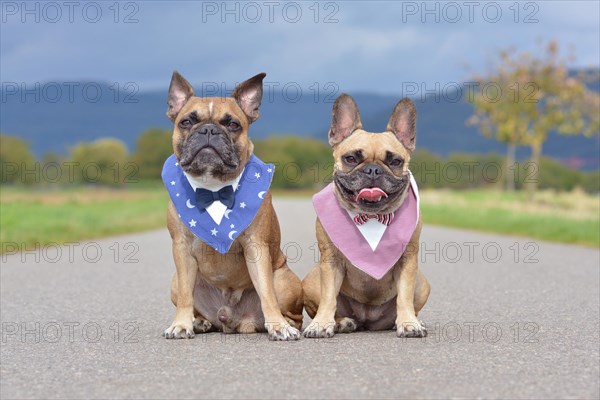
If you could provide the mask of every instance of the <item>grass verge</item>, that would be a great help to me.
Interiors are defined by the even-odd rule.
[[[422,191],[421,196],[422,214],[426,223],[534,238],[543,240],[596,247],[600,247],[600,198],[581,192],[557,193],[549,191],[538,192],[532,197],[520,192],[508,193],[481,190],[459,192],[458,191]]]
[[[166,191],[155,188],[118,190],[85,188],[71,190],[46,192],[41,190],[33,189],[27,191],[2,188],[0,199],[1,208],[0,219],[0,235],[3,252],[8,243],[15,243],[23,248],[52,243],[62,243],[154,229],[166,226],[166,210],[168,198]]]

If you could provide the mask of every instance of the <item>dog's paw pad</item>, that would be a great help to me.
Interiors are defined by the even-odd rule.
[[[335,332],[335,326],[336,326],[335,322],[329,323],[325,323],[325,324],[313,321],[303,332],[304,337],[311,338],[329,338],[334,336]]]
[[[336,325],[335,326],[335,332],[338,333],[349,333],[353,332],[357,330],[357,322],[353,319],[346,317],[344,317],[337,321]]]
[[[211,331],[213,327],[212,323],[206,320],[195,318],[193,324],[193,329],[194,333],[199,334],[205,333]]]
[[[424,324],[422,324],[420,320],[415,322],[405,322],[397,325],[397,336],[403,338],[414,337],[418,338],[422,338],[427,336],[427,330]]]
[[[268,334],[269,339],[275,341],[281,341],[298,340],[300,337],[300,331],[297,329],[286,323],[284,324],[277,324],[273,326],[267,326]]]
[[[195,335],[192,327],[185,327],[179,324],[173,324],[168,328],[164,331],[163,336],[167,339],[189,339],[195,337]]]

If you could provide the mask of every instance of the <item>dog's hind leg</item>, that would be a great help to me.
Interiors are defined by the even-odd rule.
[[[193,321],[194,333],[198,334],[211,332],[219,330],[216,327],[196,310],[194,310],[194,323]]]
[[[421,310],[427,301],[430,293],[430,285],[429,283],[421,271],[418,271],[415,285],[414,304],[415,311],[415,315],[418,315],[419,311]]]
[[[305,309],[310,318],[314,318],[318,310],[319,305],[320,301],[320,290],[321,292],[320,273],[319,266],[317,265],[312,269],[302,281],[303,301]]]
[[[283,316],[291,325],[297,329],[301,329],[303,320],[303,304],[302,283],[295,273],[288,268],[287,265],[283,266],[275,270],[273,275],[274,285],[277,301]]]
[[[205,333],[217,330],[210,321],[209,321],[200,313],[196,307],[194,307],[194,312],[193,329],[195,334]],[[171,286],[171,300],[174,305],[177,306],[177,295],[178,291],[177,284],[177,274],[175,273],[172,279]]]

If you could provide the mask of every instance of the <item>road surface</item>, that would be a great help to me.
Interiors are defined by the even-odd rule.
[[[52,246],[19,254],[3,256],[1,268],[1,307],[0,394],[2,398],[446,398],[450,397],[511,398],[596,398],[600,397],[599,370],[599,274],[600,254],[599,250],[425,225],[422,236],[421,267],[432,285],[430,300],[420,315],[430,329],[426,339],[398,339],[393,331],[339,335],[331,339],[302,339],[297,342],[269,342],[265,335],[226,335],[218,333],[197,336],[191,340],[165,340],[160,336],[175,314],[169,299],[169,283],[174,270],[168,233],[164,230],[72,244],[67,247]],[[275,204],[282,226],[284,247],[294,271],[302,278],[315,263],[314,213],[308,200],[278,199]]]

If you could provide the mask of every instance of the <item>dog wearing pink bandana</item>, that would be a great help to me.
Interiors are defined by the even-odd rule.
[[[427,335],[426,326],[416,317],[429,297],[430,285],[418,268],[419,239],[422,225],[419,209],[419,197],[417,185],[408,167],[411,155],[415,148],[416,130],[416,107],[407,97],[396,104],[384,133],[374,133],[363,130],[358,107],[351,96],[343,94],[337,98],[333,108],[332,122],[329,132],[329,142],[333,149],[334,165],[333,182],[312,198],[317,217],[317,237],[320,253],[320,261],[303,280],[304,306],[312,321],[303,333],[306,338],[332,337],[336,333],[346,333],[358,330],[396,330],[398,337],[423,337]]]

